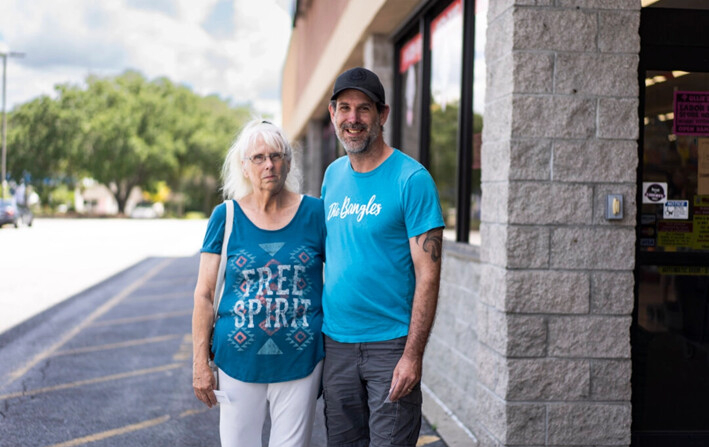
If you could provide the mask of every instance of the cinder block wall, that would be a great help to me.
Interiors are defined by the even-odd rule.
[[[437,315],[424,358],[423,382],[468,429],[479,439],[486,429],[477,420],[477,414],[482,409],[478,406],[476,396],[479,392],[479,375],[488,376],[488,371],[478,371],[479,364],[476,360],[480,348],[478,338],[482,316],[487,315],[480,303],[480,277],[481,269],[479,247],[445,241],[442,262],[441,284]],[[431,420],[435,425],[441,421]]]
[[[445,245],[440,308],[425,362],[424,381],[476,436],[480,445],[557,446],[630,444],[630,327],[632,319],[638,117],[639,0],[494,0],[489,3],[486,60],[488,69],[482,152],[483,195],[480,257]],[[608,193],[622,194],[625,202],[622,221],[605,220],[605,198]]]

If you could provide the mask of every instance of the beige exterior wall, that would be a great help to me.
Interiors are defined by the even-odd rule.
[[[330,1],[306,1],[300,2],[300,10],[296,17],[296,26],[293,31],[285,64],[282,86],[283,116],[293,117],[302,112],[296,109],[301,99],[301,95],[312,81],[312,70],[320,61],[330,39],[348,2],[347,0],[332,0]],[[292,132],[296,130],[284,123],[286,130]],[[296,136],[302,136],[304,129],[299,129]]]

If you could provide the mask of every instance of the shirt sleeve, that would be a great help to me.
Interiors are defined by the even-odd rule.
[[[408,238],[414,237],[424,233],[432,229],[445,227],[437,189],[431,175],[424,169],[419,169],[412,174],[407,181],[404,188],[403,200],[405,221],[406,225]]]
[[[202,253],[210,253],[221,254],[224,233],[226,214],[226,205],[223,203],[215,207],[209,220],[202,247],[200,251]]]

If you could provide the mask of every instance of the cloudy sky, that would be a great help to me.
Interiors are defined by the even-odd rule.
[[[259,112],[272,114],[280,122],[280,77],[291,31],[290,0],[0,0],[0,52],[12,51],[26,53],[22,58],[7,58],[7,110],[44,94],[54,96],[54,85],[68,83],[81,85],[88,74],[112,76],[129,69],[138,70],[149,79],[164,76],[176,83],[186,85],[200,95],[214,94],[235,104],[250,102]]]

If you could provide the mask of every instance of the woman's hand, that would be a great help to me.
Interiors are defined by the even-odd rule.
[[[193,364],[193,387],[195,396],[210,408],[218,403],[214,391],[216,385],[216,381],[211,369],[207,363],[200,362],[199,364]]]
[[[192,321],[193,358],[193,387],[196,397],[203,402],[210,408],[218,402],[214,393],[216,381],[208,362],[210,354],[210,343],[214,318],[213,299],[219,265],[221,257],[219,254],[207,253],[201,253],[198,279],[194,294],[194,307]]]

